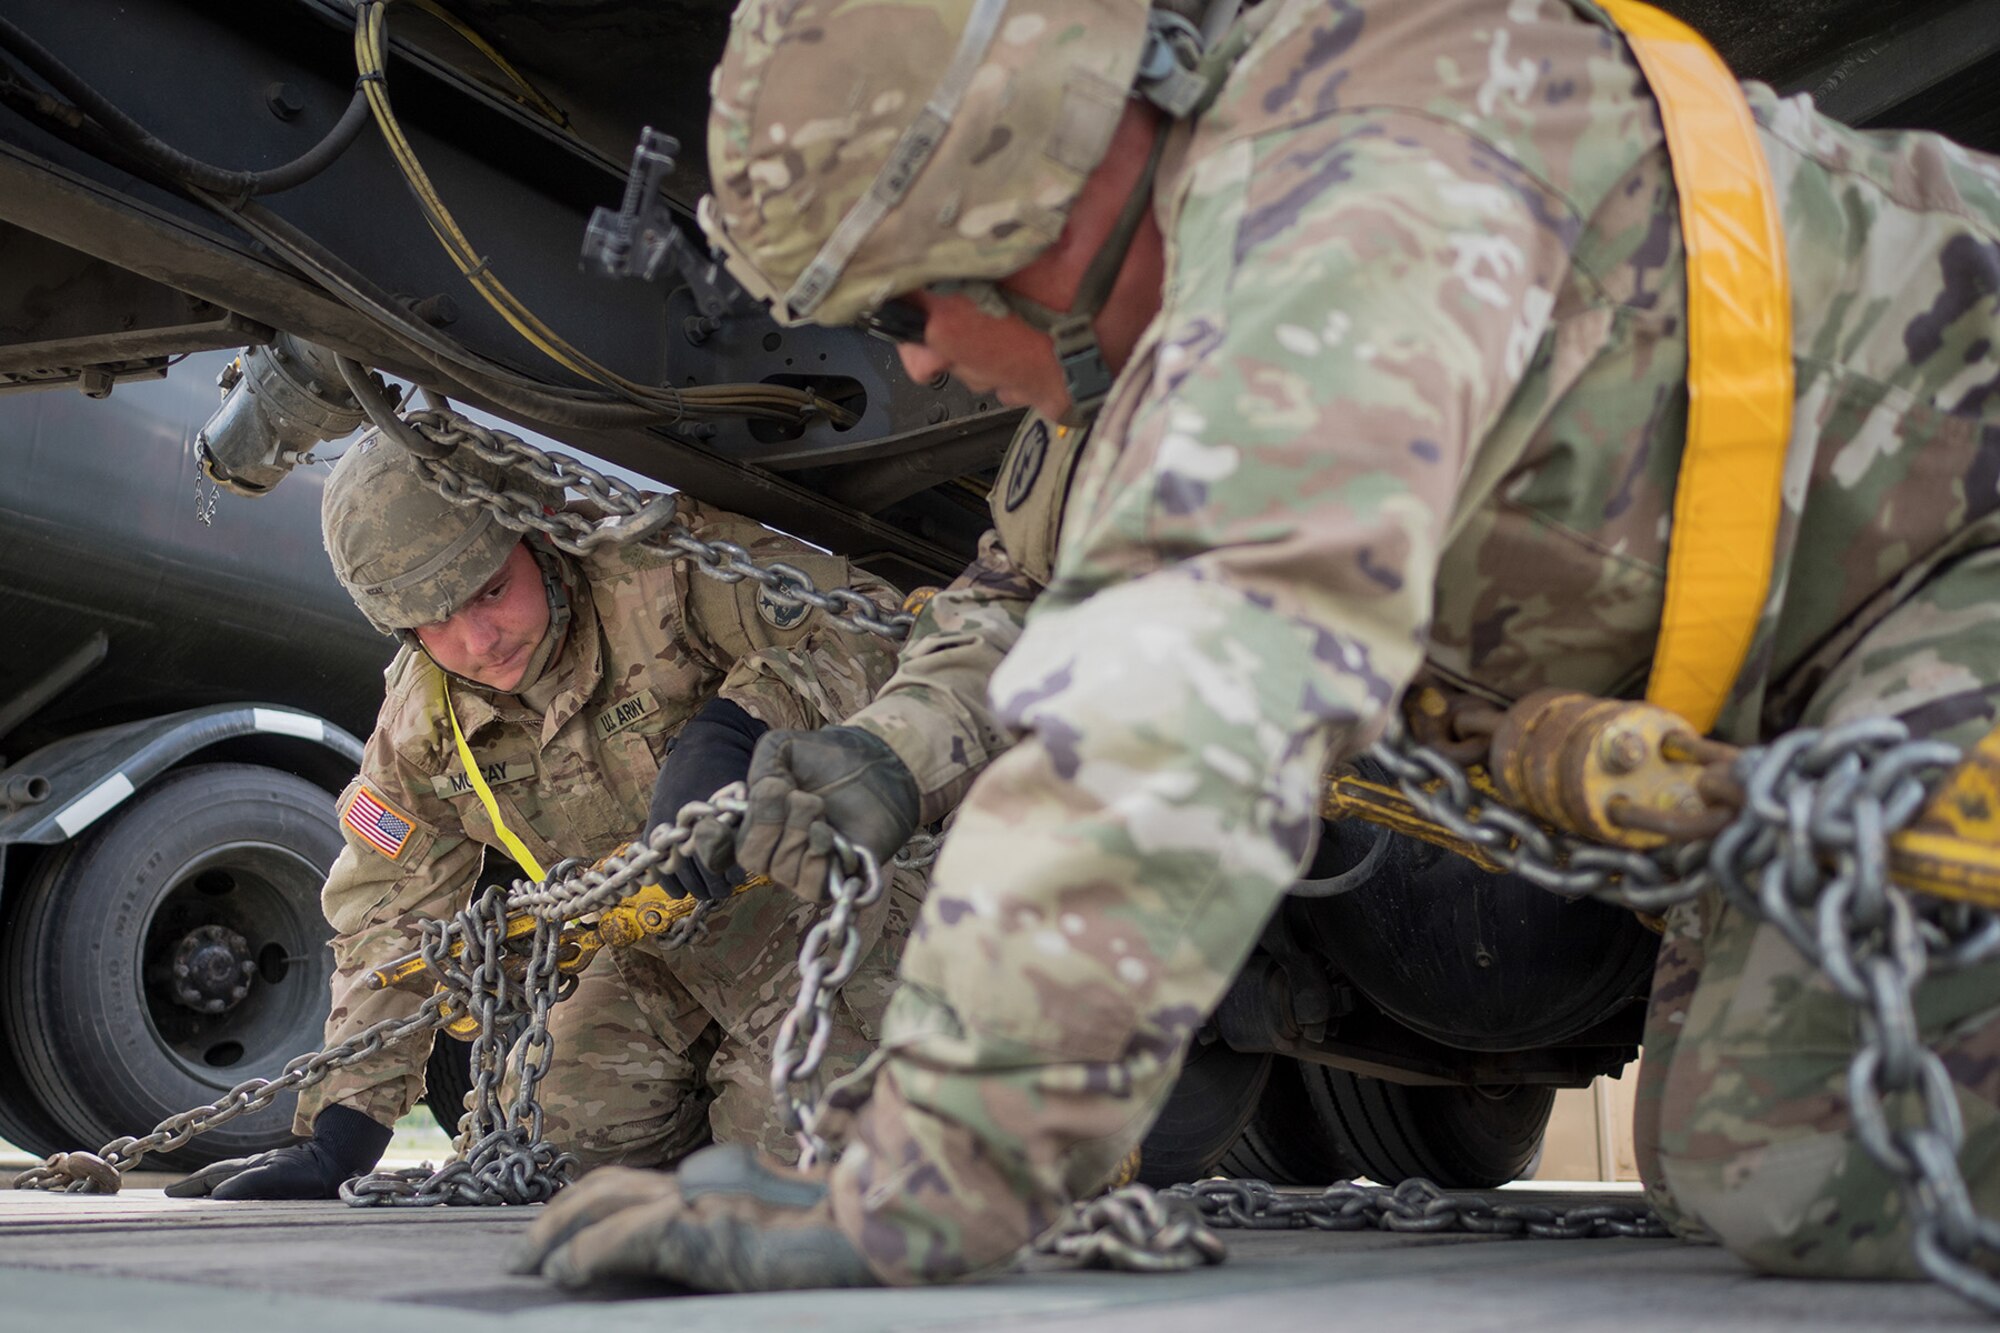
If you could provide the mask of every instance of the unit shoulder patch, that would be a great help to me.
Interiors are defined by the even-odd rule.
[[[776,629],[783,631],[795,628],[806,618],[812,608],[803,603],[791,604],[779,600],[769,588],[760,586],[755,599],[757,612],[762,619]]]
[[[1036,416],[1030,420],[1017,438],[1005,462],[1003,498],[1004,508],[1009,512],[1016,510],[1024,503],[1032,492],[1047,458],[1050,439],[1050,429],[1046,420]]]
[[[417,826],[413,818],[403,813],[365,784],[356,784],[341,813],[341,825],[364,843],[392,861],[400,857]]]
[[[599,740],[606,739],[659,712],[659,703],[653,691],[649,689],[614,701],[594,717],[593,728]]]

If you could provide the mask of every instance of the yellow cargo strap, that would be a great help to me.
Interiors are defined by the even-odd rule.
[[[1746,657],[1769,591],[1794,393],[1787,263],[1778,203],[1750,110],[1733,75],[1705,40],[1685,23],[1636,0],[1597,0],[1621,29],[1659,105],[1678,195],[1688,288],[1688,421],[1670,538],[1665,604],[1646,698],[1688,719],[1703,734],[1713,728]]]
[[[519,866],[538,881],[546,878],[546,871],[529,850],[504,822],[489,785],[483,776],[460,726],[443,673],[438,671],[438,690],[449,718],[458,754],[468,777],[504,847]]]

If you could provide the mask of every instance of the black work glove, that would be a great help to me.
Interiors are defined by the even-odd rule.
[[[817,730],[772,732],[759,742],[748,775],[748,810],[736,852],[745,870],[768,876],[811,903],[825,899],[833,854],[824,824],[883,861],[899,850],[918,826],[921,799],[915,778],[887,743],[862,728],[839,726]]]
[[[648,829],[673,822],[683,806],[693,801],[705,801],[725,785],[746,778],[755,746],[769,728],[733,702],[716,697],[702,707],[673,740],[656,783],[648,816]],[[733,838],[697,837],[689,843],[678,868],[661,878],[661,886],[673,897],[689,896],[712,901],[728,897],[735,885],[748,878],[731,856]]]
[[[217,1162],[165,1187],[164,1194],[178,1198],[210,1198],[227,1201],[321,1199],[337,1198],[342,1182],[373,1169],[392,1138],[392,1129],[351,1108],[335,1105],[324,1109],[315,1120],[313,1138],[301,1144],[271,1150],[258,1155]]]

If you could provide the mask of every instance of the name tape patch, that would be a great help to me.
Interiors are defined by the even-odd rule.
[[[653,691],[649,690],[615,701],[595,716],[594,725],[598,738],[602,740],[623,731],[659,711],[659,705]]]
[[[480,764],[480,772],[490,788],[531,778],[535,775],[536,769],[532,760],[521,760]],[[475,791],[468,777],[463,771],[455,771],[432,777],[434,793],[442,799],[452,799]]]
[[[399,857],[414,830],[413,822],[395,812],[369,789],[364,786],[357,789],[342,815],[342,823],[360,839],[393,861]]]

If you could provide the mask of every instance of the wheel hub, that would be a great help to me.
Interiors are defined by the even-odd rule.
[[[225,1012],[247,998],[256,968],[248,943],[241,934],[220,925],[206,925],[187,933],[175,947],[172,965],[174,999],[179,1004],[196,1012],[213,1014]]]

